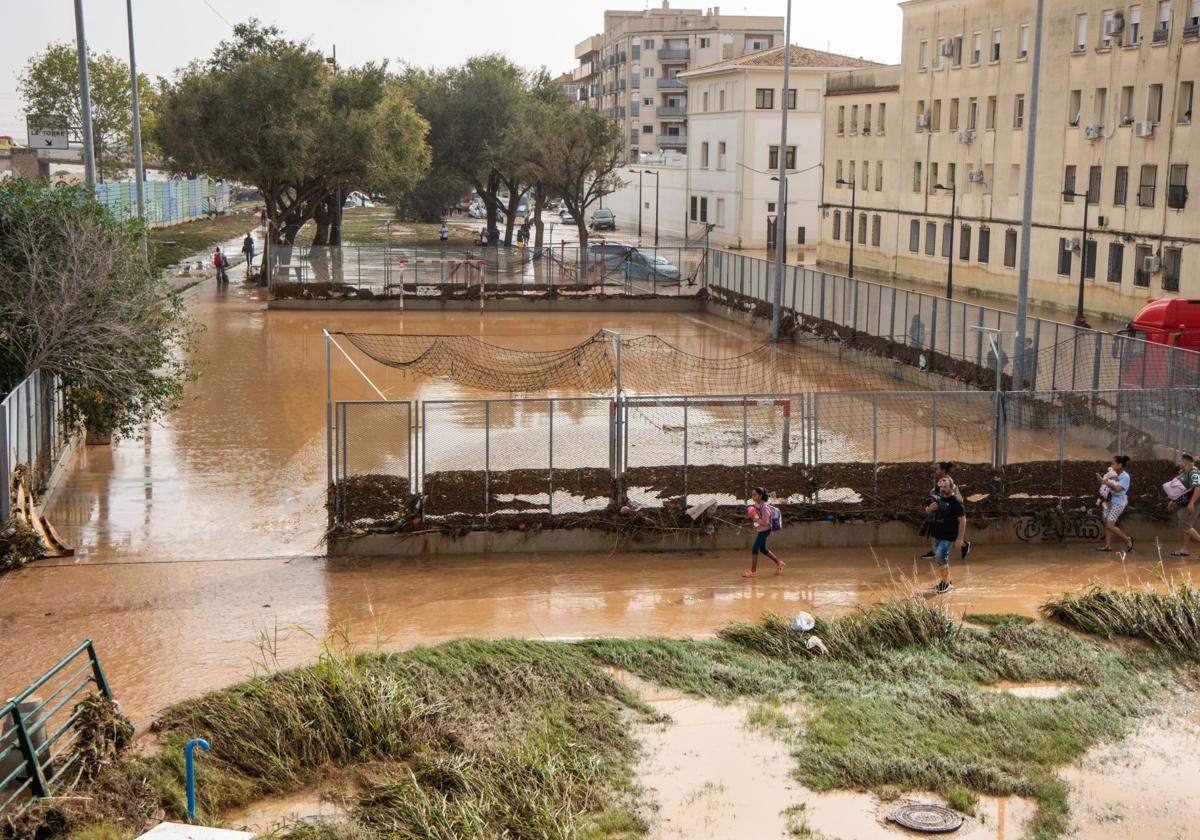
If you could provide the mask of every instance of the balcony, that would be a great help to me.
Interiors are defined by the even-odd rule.
[[[621,64],[627,62],[627,53],[621,50],[616,56],[616,64]]]
[[[1188,191],[1186,185],[1171,185],[1168,187],[1167,202],[1168,207],[1172,209],[1182,209],[1186,206],[1188,195]]]
[[[685,134],[674,135],[670,134],[662,135],[657,135],[657,145],[662,148],[686,148],[687,142],[687,138]]]
[[[687,61],[690,57],[690,48],[686,46],[666,47],[658,49],[657,56],[660,61]]]
[[[1165,25],[1161,25],[1155,28],[1152,37],[1152,43],[1164,43],[1168,41],[1169,35],[1169,30]]]
[[[656,87],[660,90],[686,90],[687,84],[685,80],[671,77],[661,77],[657,79]]]
[[[656,110],[656,117],[663,119],[679,119],[686,118],[687,114],[687,105],[679,105],[671,106],[659,106]]]
[[[1186,39],[1195,39],[1200,38],[1200,22],[1193,22],[1184,26],[1183,31],[1183,37]]]
[[[641,47],[638,43],[631,46],[632,57],[634,61],[640,60],[641,54]]]

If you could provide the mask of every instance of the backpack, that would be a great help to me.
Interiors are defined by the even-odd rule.
[[[219,268],[224,265],[224,259],[222,254],[218,253],[214,255],[214,266]]]
[[[782,517],[780,509],[767,503],[766,507],[769,515],[770,527],[771,532],[781,531],[782,527]]]

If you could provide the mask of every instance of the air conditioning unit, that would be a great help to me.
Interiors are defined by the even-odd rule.
[[[917,129],[927,128],[929,126],[930,118],[929,112],[925,112],[917,115],[916,122]]]
[[[1103,127],[1098,124],[1090,124],[1085,127],[1084,131],[1084,135],[1087,140],[1092,141],[1099,140],[1102,136]]]
[[[968,176],[968,180],[973,183],[979,183],[983,182],[984,176],[984,171],[980,168],[975,170],[969,170],[967,174]]]
[[[1143,270],[1147,273],[1158,273],[1161,269],[1161,258],[1157,255],[1152,254],[1144,257],[1143,262]]]
[[[970,144],[975,138],[975,131],[972,129],[958,131],[958,142],[962,144]]]
[[[1104,33],[1107,37],[1113,36],[1122,32],[1125,26],[1125,21],[1122,13],[1118,12],[1105,22]]]
[[[1136,123],[1135,128],[1135,135],[1140,138],[1153,138],[1155,133],[1156,123],[1147,121],[1141,121]]]
[[[941,45],[940,55],[944,57],[953,57],[955,53],[955,46],[953,42],[947,41]]]
[[[1105,215],[1100,215],[1097,220],[1097,226],[1101,228],[1106,227],[1108,223],[1108,219]]]
[[[1081,239],[1078,237],[1074,237],[1067,240],[1065,244],[1065,250],[1069,252],[1079,252],[1081,248]]]

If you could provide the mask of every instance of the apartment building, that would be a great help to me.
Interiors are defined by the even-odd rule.
[[[605,11],[603,32],[580,41],[574,52],[578,63],[572,74],[579,89],[579,101],[585,106],[602,111],[620,123],[623,136],[627,139],[630,159],[635,161],[640,153],[687,149],[688,84],[678,76],[687,70],[769,49],[783,44],[783,17],[722,15],[719,6],[706,9],[673,9],[667,0],[659,7],[636,11]]]
[[[1195,84],[1200,78],[1200,0],[1169,0],[1113,5],[1111,0],[1048,0],[1045,7],[1040,100],[1034,175],[1031,298],[1065,307],[1073,306],[1082,269],[1088,311],[1133,315],[1149,296],[1200,295],[1200,215],[1188,212],[1189,169],[1200,148],[1191,128]],[[1032,64],[1034,0],[911,0],[901,4],[904,16],[902,58],[887,115],[896,117],[883,138],[862,135],[864,106],[886,102],[864,84],[826,97],[821,257],[836,264],[848,262],[850,237],[855,237],[855,262],[901,276],[941,282],[952,257],[956,286],[1015,296],[1023,197]],[[862,190],[863,158],[885,161],[883,187],[878,190]],[[856,181],[854,220],[848,224],[852,181]],[[860,169],[857,180],[844,177],[852,163]]]

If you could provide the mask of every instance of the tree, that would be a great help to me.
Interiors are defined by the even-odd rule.
[[[615,191],[623,184],[616,174],[622,159],[624,146],[618,124],[593,110],[577,109],[561,104],[552,104],[543,107],[537,118],[541,126],[538,162],[545,190],[560,197],[575,219],[581,249],[586,247],[588,236],[585,216],[588,208],[602,197]]]
[[[218,45],[209,61],[188,66],[164,94],[155,133],[165,154],[178,169],[254,184],[262,193],[272,242],[292,244],[300,228],[310,219],[318,221],[314,244],[341,244],[330,230],[340,211],[336,197],[357,189],[374,195],[417,180],[429,166],[429,150],[425,142],[428,127],[383,64],[372,64],[335,73],[320,54],[305,44],[284,39],[278,30],[252,21],[236,26],[233,39]]]
[[[88,69],[97,175],[100,181],[120,177],[132,164],[132,107],[129,65],[106,52],[98,55],[88,52]],[[67,124],[55,127],[81,126],[83,122],[80,95],[77,52],[72,44],[50,44],[45,52],[31,58],[19,80],[19,89],[27,114],[64,117]],[[153,115],[158,99],[158,88],[139,72],[139,99],[144,131],[153,123]]]
[[[88,430],[102,435],[116,431],[127,436],[178,404],[191,374],[187,356],[194,327],[187,318],[181,297],[146,262],[140,246],[141,229],[137,221],[119,222],[82,187],[46,190],[20,178],[0,183],[0,347],[0,393],[5,393],[36,369],[59,376],[65,387],[67,420],[85,420]]]

